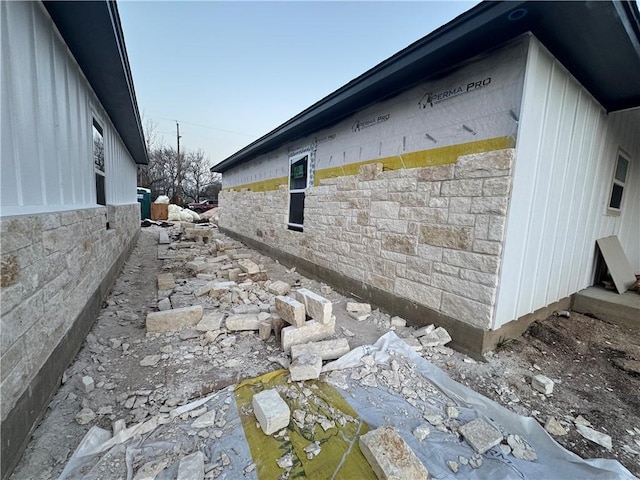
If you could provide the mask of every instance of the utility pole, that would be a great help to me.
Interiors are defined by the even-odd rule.
[[[176,120],[177,138],[177,170],[176,174],[177,178],[177,182],[175,194],[175,204],[180,205],[182,202],[182,197],[181,199],[182,191],[181,187],[182,177],[182,164],[180,152],[180,139],[181,137],[179,133],[179,124]]]

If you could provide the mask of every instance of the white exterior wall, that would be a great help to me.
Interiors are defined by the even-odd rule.
[[[507,220],[507,229],[494,325],[495,328],[570,295],[593,284],[596,239],[617,234],[634,269],[640,273],[640,208],[640,111],[608,115],[601,106],[535,38],[531,40],[524,86],[522,114],[518,135],[512,194]],[[607,216],[607,208],[618,148],[624,149],[631,157],[621,216]]]
[[[39,2],[0,2],[1,61],[1,121],[2,127],[1,150],[1,192],[0,203],[3,216],[66,210],[96,206],[96,199],[92,147],[92,114],[96,115],[104,128],[106,185],[107,204],[136,203],[136,166],[76,62],[44,8]]]

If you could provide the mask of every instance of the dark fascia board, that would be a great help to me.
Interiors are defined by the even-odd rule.
[[[477,55],[492,49],[527,32],[533,33],[568,69],[609,112],[637,107],[640,103],[640,36],[638,9],[633,2],[592,1],[582,2],[509,1],[505,2],[483,2],[379,64],[278,127],[213,167],[212,171],[221,173],[292,141],[334,124],[360,110],[409,88],[419,82],[439,74]]]
[[[115,1],[106,1],[42,1],[45,7],[122,139],[127,149],[137,164],[148,164],[148,157],[131,73],[118,11]]]

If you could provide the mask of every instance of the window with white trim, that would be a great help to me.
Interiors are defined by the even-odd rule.
[[[289,182],[289,211],[288,228],[297,231],[303,231],[305,191],[308,186],[309,172],[309,152],[290,157]]]
[[[607,210],[608,215],[619,215],[623,205],[624,195],[624,191],[626,184],[630,162],[628,156],[621,151],[618,151],[615,169],[614,171]]]
[[[100,123],[93,117],[92,125],[93,147],[94,172],[95,176],[96,192],[96,203],[102,205],[106,205],[105,176],[105,161],[104,144],[103,129]]]

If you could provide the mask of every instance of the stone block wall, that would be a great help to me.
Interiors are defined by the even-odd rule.
[[[227,191],[221,193],[220,225],[225,228],[424,306],[470,325],[486,330],[491,328],[504,237],[505,223],[510,193],[514,148],[463,156],[454,164],[382,172],[382,163],[363,165],[357,175],[322,180],[319,186],[309,188],[305,199],[304,232],[287,230],[288,191],[286,186],[271,192]]]
[[[2,270],[0,311],[1,319],[1,410],[3,422],[77,318],[89,300],[93,296],[120,255],[127,250],[140,229],[140,206],[136,203],[106,207],[1,218],[0,226]],[[107,229],[107,212],[109,220],[109,229]]]

